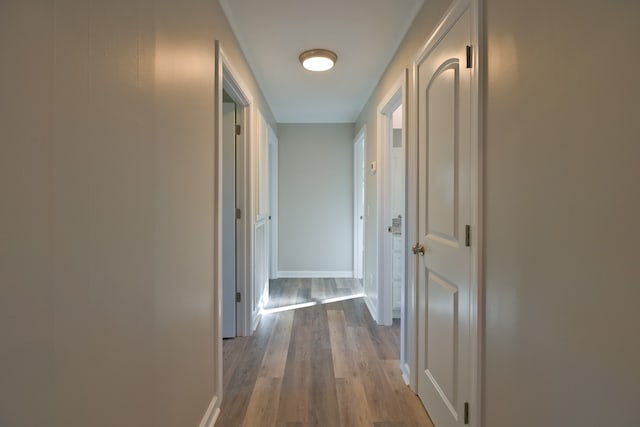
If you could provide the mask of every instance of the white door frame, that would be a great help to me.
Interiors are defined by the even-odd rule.
[[[276,279],[278,270],[278,139],[273,129],[269,126],[268,133],[269,159],[269,223],[270,243],[270,272],[269,279]]]
[[[392,325],[392,319],[391,241],[391,236],[387,229],[391,224],[390,208],[391,204],[390,189],[391,185],[390,172],[390,157],[393,113],[399,106],[403,106],[403,119],[402,142],[403,146],[407,147],[407,70],[405,69],[378,106],[377,113],[378,136],[377,141],[377,167],[378,171],[377,202],[377,232],[378,260],[377,285],[378,294],[377,317],[377,323],[384,325]],[[405,304],[401,302],[401,352],[405,355],[406,331],[407,322]],[[406,275],[402,301],[406,302]],[[403,226],[406,230],[406,217]],[[401,361],[402,366],[406,361]]]
[[[236,104],[236,116],[242,130],[237,140],[238,169],[236,183],[237,192],[236,205],[241,211],[241,216],[237,224],[237,290],[242,294],[242,301],[236,305],[237,315],[237,336],[246,336],[252,334],[252,313],[247,308],[247,302],[251,300],[253,277],[253,232],[252,215],[250,167],[253,108],[253,101],[248,90],[223,50],[220,41],[216,40],[215,44],[216,56],[215,102],[217,110],[215,125],[218,175],[222,173],[221,163],[222,131],[222,106],[223,90],[227,92]],[[217,210],[219,216],[216,226],[217,259],[216,264],[217,281],[216,294],[218,298],[216,318],[221,321],[222,308],[221,301],[221,271],[220,267],[222,250],[221,228],[221,177],[217,176],[218,181],[216,198]]]
[[[471,42],[472,46],[471,57],[472,64],[471,93],[471,123],[470,178],[472,182],[470,187],[471,205],[471,249],[470,308],[470,357],[471,361],[470,374],[471,386],[470,395],[469,426],[480,427],[482,418],[481,406],[482,398],[482,347],[483,335],[482,331],[484,314],[482,305],[484,288],[482,281],[483,238],[482,221],[483,182],[482,127],[482,110],[483,95],[480,82],[483,77],[484,65],[481,61],[484,57],[484,47],[482,43],[481,10],[481,0],[456,0],[448,9],[417,55],[413,63],[413,75],[412,86],[414,91],[412,99],[413,131],[413,152],[416,160],[412,164],[415,169],[417,165],[418,122],[418,94],[416,90],[418,82],[418,66],[435,47],[466,9],[471,7]],[[417,362],[418,362],[417,330],[414,330],[413,336],[414,342],[411,385],[414,391],[417,390],[418,376]],[[410,176],[410,195],[418,197],[417,169]],[[418,290],[415,285],[418,265],[414,260],[411,270],[414,292]],[[411,212],[417,215],[418,204],[414,201]],[[418,242],[417,227],[413,231],[414,240]],[[413,322],[417,322],[418,312],[414,309]],[[416,301],[417,295],[413,293],[413,300]]]
[[[365,158],[364,147],[366,135],[366,126],[363,126],[357,134],[354,140],[354,188],[353,192],[354,196],[353,222],[354,226],[354,243],[353,270],[355,279],[363,279],[364,275],[364,183],[365,173],[364,160]]]

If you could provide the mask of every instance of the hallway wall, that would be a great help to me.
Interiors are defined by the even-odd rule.
[[[640,281],[637,270],[640,208],[640,103],[640,85],[637,78],[640,3],[633,1],[540,1],[486,0],[487,49],[485,171],[485,284],[486,288],[485,387],[485,425],[495,427],[550,425],[590,427],[607,426],[625,427],[638,425],[637,409],[640,405],[640,340],[637,329],[640,324]]]
[[[279,124],[278,152],[279,238],[278,270],[283,277],[352,277],[353,271],[353,123],[348,123],[334,124]]]
[[[115,0],[111,2],[6,0],[0,3],[0,212],[0,426],[198,426],[216,392],[215,338],[214,283],[214,107],[214,40],[218,37],[265,115],[273,120],[218,5],[215,1]]]
[[[636,266],[640,233],[636,220],[640,217],[640,147],[637,136],[640,132],[637,41],[640,34],[635,18],[640,15],[640,3],[631,1],[600,2],[596,0],[567,2],[510,0],[483,0],[487,31],[486,80],[484,162],[484,261],[485,311],[483,424],[489,427],[531,427],[543,425],[628,427],[637,424],[640,347],[638,336],[640,288]],[[367,125],[367,162],[375,160],[375,108],[405,66],[411,69],[414,58],[450,1],[427,1],[355,126]],[[367,275],[376,256],[371,220],[367,229]],[[376,176],[367,175],[367,202],[375,207]]]

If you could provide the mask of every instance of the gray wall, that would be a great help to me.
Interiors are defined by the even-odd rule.
[[[0,4],[0,332],[0,426],[197,426],[214,396],[216,383],[214,328],[214,178],[214,39],[219,38],[258,102],[262,98],[216,1],[172,1],[118,0],[107,2],[28,0],[3,0]],[[262,101],[259,108],[270,114]]]
[[[640,347],[637,329],[640,324],[640,280],[637,273],[640,207],[640,146],[639,61],[638,52],[640,3],[632,1],[566,1],[485,0],[487,65],[484,158],[484,247],[485,327],[484,350],[483,425],[487,427],[581,426],[609,426],[628,427],[637,425]],[[375,108],[403,67],[411,67],[413,58],[449,2],[427,1],[357,123],[375,130]],[[367,204],[375,204],[375,177],[368,176]],[[370,244],[374,231],[367,227],[367,272],[375,249]],[[368,162],[375,158],[375,133],[368,131]]]
[[[278,144],[279,226],[279,272],[353,272],[353,124],[280,124]]]
[[[637,329],[640,324],[640,280],[637,267],[639,250],[640,184],[640,86],[637,73],[640,63],[638,53],[640,3],[635,1],[537,1],[488,0],[486,8],[488,51],[485,159],[486,299],[485,426],[538,426],[542,424],[569,426],[638,426],[637,409],[640,405],[640,340]]]

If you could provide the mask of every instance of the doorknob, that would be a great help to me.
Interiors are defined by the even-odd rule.
[[[415,254],[420,254],[421,256],[425,254],[425,250],[424,246],[417,242],[413,248],[412,247],[412,252]]]

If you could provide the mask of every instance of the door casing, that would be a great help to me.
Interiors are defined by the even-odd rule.
[[[355,279],[363,279],[364,275],[364,183],[365,171],[364,164],[366,131],[366,127],[363,126],[354,140],[354,236],[354,261],[353,270]]]
[[[390,325],[392,321],[392,297],[391,258],[392,254],[391,237],[386,228],[391,225],[390,208],[391,204],[390,153],[392,129],[392,114],[399,106],[403,106],[402,143],[404,147],[408,147],[408,90],[407,86],[408,78],[408,70],[404,69],[377,107],[377,123],[378,127],[377,144],[377,174],[379,178],[377,189],[377,214],[376,241],[378,267],[376,276],[377,304],[374,315],[377,322],[382,325]],[[401,300],[401,324],[400,366],[405,382],[409,383],[412,363],[409,356],[413,353],[407,350],[413,345],[407,332],[413,330],[413,313],[412,304],[413,284],[408,281],[407,262],[409,257],[405,256],[405,269],[403,290]],[[407,255],[409,239],[407,233],[412,216],[407,207],[408,198],[405,196],[405,216],[402,226],[405,237],[405,246],[404,251]],[[405,168],[405,193],[409,192],[407,170]],[[409,151],[405,149],[405,156],[409,156]],[[404,165],[408,165],[407,157]]]

